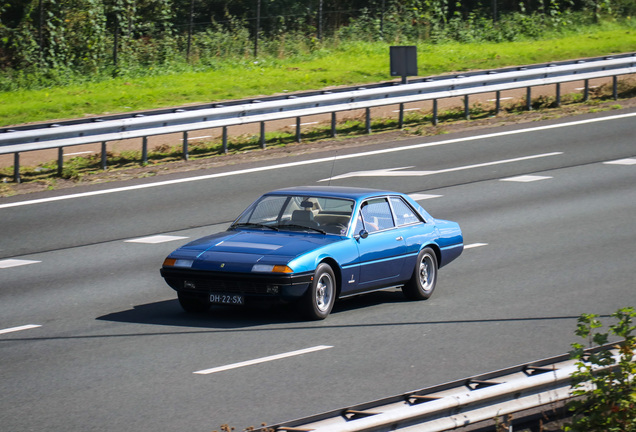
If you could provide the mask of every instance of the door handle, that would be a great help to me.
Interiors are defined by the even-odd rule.
[[[403,237],[402,236],[398,236],[396,239],[396,241],[403,241]]]

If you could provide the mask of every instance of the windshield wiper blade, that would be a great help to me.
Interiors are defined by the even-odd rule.
[[[318,232],[322,234],[326,234],[326,231],[316,227],[306,226],[307,225],[293,224],[286,224],[282,225],[279,225],[280,228],[296,228],[308,230],[312,230]]]
[[[272,230],[279,231],[279,227],[273,226],[257,223],[251,223],[247,222],[249,223],[239,223],[232,226],[232,228],[241,227],[250,227],[263,228],[267,228]]]

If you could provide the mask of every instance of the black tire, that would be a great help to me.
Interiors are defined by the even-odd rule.
[[[336,279],[332,267],[325,263],[320,263],[317,268],[311,285],[301,301],[302,311],[304,317],[310,320],[322,320],[326,318],[332,310],[337,292]]]
[[[191,313],[203,313],[209,310],[211,304],[208,300],[204,298],[200,298],[185,294],[181,292],[178,292],[178,299],[181,306],[186,312]]]
[[[411,300],[425,300],[429,298],[435,289],[437,280],[438,268],[437,256],[433,250],[428,247],[421,250],[418,255],[415,267],[411,279],[403,286],[402,290],[405,296]]]

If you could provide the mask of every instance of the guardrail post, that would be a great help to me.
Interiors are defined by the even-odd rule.
[[[528,111],[532,110],[531,90],[531,87],[527,87],[526,92],[526,107]]]
[[[295,139],[297,143],[301,143],[301,119],[300,117],[296,117],[296,135]]]
[[[333,112],[331,114],[331,132],[332,138],[335,138],[337,136],[336,119],[336,114],[337,113]]]
[[[142,139],[142,163],[143,165],[147,164],[148,160],[148,151],[147,146],[148,140],[147,136],[144,136]]]
[[[469,97],[470,96],[466,95],[464,97],[464,115],[466,120],[468,120],[470,119],[469,102]]]
[[[433,105],[432,124],[435,126],[437,126],[438,122],[438,100],[436,99],[433,100]]]
[[[401,130],[404,126],[404,103],[400,103],[399,106],[399,127]]]
[[[101,142],[101,166],[102,170],[106,170],[107,168],[107,148],[106,141]]]
[[[226,154],[228,153],[228,135],[227,126],[223,126],[222,131],[222,143],[223,153]]]
[[[556,86],[556,107],[561,107],[561,88],[560,83],[557,83]]]
[[[262,121],[260,123],[260,141],[261,147],[262,149],[266,149],[265,129],[265,123],[266,122]]]
[[[62,176],[63,168],[63,158],[64,154],[63,153],[63,147],[59,147],[58,150],[58,176]]]
[[[14,153],[14,180],[17,184],[21,182],[20,173],[20,155],[18,152]]]
[[[182,145],[183,159],[187,161],[188,159],[189,161],[189,155],[188,144],[189,146],[188,137],[188,131],[183,131]]]
[[[497,90],[499,91],[496,91],[496,102],[495,113],[497,116],[500,112],[501,108],[501,91]]]
[[[584,88],[583,101],[586,102],[588,101],[589,97],[589,79],[585,79],[584,82]]]
[[[616,100],[618,99],[618,95],[617,84],[618,78],[615,74],[612,78],[613,78],[613,96],[614,100]]]
[[[365,111],[366,111],[365,120],[365,125],[366,133],[369,134],[372,132],[371,129],[371,117],[370,108],[366,108]]]

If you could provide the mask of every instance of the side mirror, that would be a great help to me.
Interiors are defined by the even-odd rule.
[[[367,238],[369,234],[367,230],[363,229],[359,232],[359,237],[363,239],[365,239]]]

